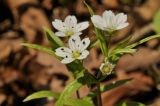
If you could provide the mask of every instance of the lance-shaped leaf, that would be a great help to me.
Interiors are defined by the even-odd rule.
[[[152,39],[159,38],[160,36],[160,35],[153,35],[148,37],[147,37],[139,41],[128,46],[126,47],[129,48],[133,48],[139,45],[148,41]]]
[[[111,90],[120,86],[128,82],[129,81],[133,80],[131,78],[129,79],[125,79],[116,81],[112,83],[108,84],[104,86],[100,86],[100,90],[101,92],[105,92],[109,90]],[[97,91],[92,91],[94,92],[91,92],[87,95],[90,97],[96,97],[98,95]]]
[[[92,17],[94,14],[94,12],[92,8],[87,4],[85,0],[83,1],[86,6],[87,7],[90,14]]]
[[[63,106],[65,100],[69,97],[76,91],[81,87],[84,85],[81,79],[76,79],[78,80],[75,80],[65,87],[64,91],[62,92],[60,96],[55,105],[56,106]]]
[[[89,85],[92,84],[96,84],[98,81],[95,76],[89,73],[90,72],[85,72],[84,75],[83,79],[84,81],[83,82]]]
[[[120,49],[121,49],[127,46],[132,37],[133,36],[129,36],[123,40],[116,45],[117,46],[113,48],[113,50]]]
[[[25,102],[35,99],[46,98],[55,97],[53,98],[58,99],[60,94],[58,93],[53,92],[49,91],[38,91],[40,92],[36,92],[30,95],[23,100],[23,102]]]
[[[37,44],[23,43],[21,45],[31,48],[44,52],[54,56],[58,59],[59,59],[61,58],[57,57],[58,56],[54,54],[56,53],[51,49],[45,47]]]
[[[54,32],[49,29],[45,27],[43,28],[50,43],[52,44],[54,50],[55,49],[59,47],[64,46],[64,43],[63,42],[59,37],[54,34]]]
[[[126,102],[122,102],[116,105],[117,106],[147,106],[143,104],[138,102],[128,101],[124,101]]]
[[[136,52],[136,49],[124,48],[122,49],[117,49],[111,52],[110,54],[111,56],[117,54],[129,53],[133,53]]]
[[[101,92],[104,92],[118,87],[128,82],[129,81],[133,80],[131,78],[129,79],[125,79],[116,81],[112,83],[108,84],[104,86],[101,86],[100,88]]]

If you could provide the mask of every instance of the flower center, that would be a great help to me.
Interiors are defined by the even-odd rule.
[[[111,64],[105,64],[102,68],[101,72],[102,72],[103,75],[110,74],[113,70],[114,66]]]
[[[72,55],[74,59],[75,58],[77,58],[81,55],[80,54],[78,51],[74,51]]]
[[[68,36],[72,36],[74,34],[73,31],[67,31],[66,34]]]

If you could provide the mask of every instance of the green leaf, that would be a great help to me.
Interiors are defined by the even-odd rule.
[[[155,31],[159,34],[160,32],[160,10],[159,10],[154,17],[153,22],[153,27]]]
[[[110,54],[111,56],[117,54],[129,53],[133,53],[136,52],[136,49],[124,48],[122,49],[117,49],[111,52]]]
[[[115,48],[112,49],[114,50],[123,48],[127,46],[132,37],[133,36],[129,36],[123,40],[119,43],[117,44]]]
[[[57,99],[58,99],[60,94],[58,93],[53,92],[49,91],[41,91],[34,93],[30,95],[22,101],[25,102],[35,99],[44,98],[46,98],[53,97]]]
[[[88,72],[85,72],[84,75],[83,79],[85,80],[83,82],[89,85],[92,84],[94,84],[98,82],[99,81],[95,78],[96,77]]]
[[[93,105],[91,106],[95,106],[93,101],[91,97],[87,96],[86,96],[82,98],[84,99],[83,100],[87,101],[91,104]]]
[[[126,83],[127,82],[133,80],[131,78],[129,79],[125,79],[116,81],[112,83],[108,84],[105,86],[101,86],[100,88],[101,92],[104,92],[118,87]]]
[[[93,103],[85,99],[75,99],[71,98],[73,99],[69,98],[65,100],[64,103],[64,104],[68,106],[68,105],[71,106],[94,106]]]
[[[90,93],[86,96],[90,97],[94,98],[94,97],[98,96],[98,93],[95,91],[91,92],[88,92]]]
[[[94,12],[92,8],[87,4],[85,0],[83,1],[86,6],[87,7],[90,14],[92,17],[94,14]]]
[[[129,48],[130,48],[130,49],[135,47],[150,40],[152,39],[159,38],[160,36],[160,35],[154,35],[147,37],[139,41],[128,46],[126,47]]]
[[[58,59],[60,59],[55,53],[53,50],[45,47],[37,44],[23,43],[21,45],[31,48],[44,52],[54,56]]]
[[[84,68],[82,62],[81,62],[78,60],[75,61],[68,64],[67,65],[68,70],[71,72],[74,78],[80,78],[78,77]]]
[[[45,32],[48,39],[53,46],[53,49],[55,49],[59,47],[64,46],[63,42],[59,37],[54,34],[54,32],[49,29],[45,27],[43,28]]]
[[[112,71],[109,75],[105,75],[100,78],[99,80],[100,82],[106,79],[108,76],[116,74],[115,73],[115,71]]]
[[[128,101],[124,101],[126,102],[122,102],[116,105],[117,106],[147,106],[143,104],[138,102]]]
[[[54,56],[58,59],[61,59],[58,57],[57,56],[53,50],[45,47],[37,44],[23,43],[21,45],[31,48],[44,52]]]
[[[83,83],[81,78],[78,78],[80,79],[75,80],[65,87],[64,91],[62,92],[58,100],[57,101],[55,106],[63,106],[65,99],[68,99],[69,95],[70,96],[81,87],[85,84]]]

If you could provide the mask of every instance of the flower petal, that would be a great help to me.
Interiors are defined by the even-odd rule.
[[[77,22],[77,20],[75,16],[70,15],[66,17],[64,22],[65,22],[66,27],[73,28],[76,26]]]
[[[105,64],[103,63],[102,62],[99,68],[101,71],[102,69]]]
[[[60,37],[65,37],[66,36],[64,32],[57,32],[54,34]]]
[[[82,22],[77,24],[75,28],[76,32],[79,32],[87,28],[88,28],[89,24],[89,22],[85,21],[87,22]]]
[[[103,13],[102,17],[106,19],[104,20],[108,20],[109,18],[107,17],[115,17],[114,13],[110,10],[107,11],[106,9]]]
[[[62,21],[58,19],[54,19],[56,20],[52,22],[52,24],[54,27],[56,29],[63,32],[64,30],[65,32],[65,27]]]
[[[78,36],[82,34],[81,32],[76,32],[78,33],[75,33],[71,36]]]
[[[116,29],[118,30],[126,27],[130,24],[128,23],[122,23],[124,24],[120,24],[119,27],[118,25]]]
[[[78,56],[78,59],[82,59],[86,58],[89,54],[89,51],[88,50],[84,50],[81,54],[79,58]]]
[[[63,57],[67,57],[65,56],[70,57],[71,57],[72,52],[71,49],[64,47],[59,47],[61,48],[57,48],[55,51],[55,54],[58,56]]]
[[[103,19],[105,20],[107,27],[106,29],[109,30],[114,30],[116,25],[116,20],[115,16],[113,12],[109,10],[109,11],[106,10],[103,14]]]
[[[97,15],[93,15],[91,18],[91,20],[95,27],[99,28],[100,29],[105,30],[106,23],[105,22],[101,16]]]
[[[89,46],[90,42],[89,38],[84,38],[81,42],[79,48],[79,50],[80,52],[84,50]]]
[[[78,48],[81,42],[81,40],[79,36],[73,35],[75,36],[71,36],[69,40],[69,48],[73,51],[79,50],[78,49]]]
[[[116,21],[117,25],[124,23],[127,21],[127,15],[124,14],[124,13],[120,13],[116,15]]]
[[[66,64],[70,63],[75,60],[75,59],[71,57],[66,57],[68,58],[63,58],[65,59],[61,60],[61,63]]]

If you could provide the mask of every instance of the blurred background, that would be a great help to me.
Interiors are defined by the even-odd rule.
[[[90,20],[90,16],[87,9],[81,0],[0,0],[0,106],[54,106],[54,99],[42,99],[31,101],[23,104],[22,101],[27,95],[40,90],[50,90],[58,92],[61,92],[65,86],[72,80],[70,73],[67,71],[66,67],[53,57],[47,54],[31,49],[26,48],[20,45],[23,42],[27,42],[39,44],[50,47],[42,28],[45,27],[44,26],[54,30],[51,23],[55,18],[64,19],[68,14],[76,15],[79,21],[83,21]],[[116,74],[111,76],[103,81],[102,84],[106,84],[112,81],[133,77],[133,80],[126,84],[102,94],[102,97],[104,106],[113,106],[120,101],[125,100],[129,100],[141,102],[150,106],[160,106],[160,45],[160,39],[154,39],[147,42],[142,45],[138,46],[138,51],[132,55],[128,54],[123,56],[118,63],[115,70]],[[112,40],[112,46],[113,46],[127,36],[132,36],[132,43],[148,36],[160,33],[160,0],[85,0],[95,10],[96,14],[101,15],[105,9],[112,10],[117,13],[122,12],[128,14],[128,20],[130,24],[128,27],[118,32]],[[93,74],[97,73],[101,62],[103,61],[103,57],[100,52],[100,48],[94,48],[88,57],[85,61],[85,67]],[[92,39],[96,39],[92,29],[94,25],[90,24],[90,28],[85,31],[83,37],[88,36]],[[82,96],[86,95],[89,92],[86,86],[80,90]]]

